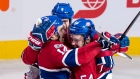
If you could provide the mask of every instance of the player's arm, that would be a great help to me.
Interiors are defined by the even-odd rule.
[[[72,49],[70,50],[64,51],[66,48],[63,44],[64,48],[62,49],[57,49],[57,51],[64,55],[62,58],[62,63],[66,66],[72,67],[77,66],[81,66],[79,65],[85,64],[91,61],[91,59],[92,61],[94,57],[99,53],[103,46],[102,45],[104,45],[104,47],[107,47],[109,45],[107,44],[102,44],[107,42],[102,40],[98,42],[92,42],[89,44],[83,47],[79,48]]]
[[[67,51],[64,56],[62,60],[63,64],[66,66],[72,67],[77,66],[81,66],[79,65],[85,64],[91,61],[91,59],[92,61],[94,57],[100,52],[101,48],[100,44],[97,42],[93,42],[83,47],[79,48],[72,49]]]
[[[114,66],[113,54],[112,51],[108,50],[102,50],[96,57],[97,71],[97,73],[102,73],[112,69]]]
[[[37,62],[38,55],[42,46],[43,46],[43,44],[39,37],[36,36],[31,33],[33,32],[31,32],[28,38],[28,42],[29,44],[23,51],[21,56],[24,63],[27,64],[31,65]]]
[[[32,64],[36,63],[38,56],[39,53],[45,42],[47,41],[45,37],[47,37],[43,34],[45,34],[44,31],[45,30],[43,30],[38,26],[36,25],[38,24],[35,24],[32,31],[30,33],[28,37],[28,44],[29,44],[24,50],[22,54],[22,59],[25,64]]]
[[[97,72],[99,72],[99,73],[107,71],[112,69],[114,65],[113,57],[112,57],[114,53],[119,52],[123,53],[127,51],[128,49],[128,47],[130,43],[129,38],[126,36],[123,38],[124,39],[119,42],[120,46],[119,44],[118,47],[113,47],[112,45],[113,50],[116,49],[115,51],[110,50],[109,48],[109,50],[107,49],[102,50],[102,52],[98,54],[97,59],[96,58],[97,62],[96,60],[97,64]],[[119,39],[120,38],[122,34],[120,33],[118,33],[114,35],[116,39]],[[111,39],[112,42],[116,42],[116,40],[112,39],[114,40]]]
[[[38,55],[40,51],[33,50],[30,46],[27,46],[22,53],[21,57],[23,62],[26,64],[32,65],[32,64],[36,63],[38,56]]]
[[[103,48],[110,48],[111,49],[118,46],[118,45],[115,44],[111,45],[106,41],[102,39],[100,39],[100,41],[99,39],[97,43],[96,40],[94,43],[94,41],[87,45],[83,47],[74,49],[67,51],[63,58],[63,61],[62,62],[67,66],[73,67],[74,66],[79,66],[83,64],[85,64],[91,61],[91,59],[92,61],[94,57],[98,54],[99,54],[100,50]],[[118,39],[114,38],[112,38],[110,39],[117,40],[114,42],[113,42],[114,44]],[[112,49],[116,51],[117,50],[119,49]]]

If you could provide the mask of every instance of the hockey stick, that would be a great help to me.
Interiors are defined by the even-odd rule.
[[[139,16],[140,14],[140,10],[138,13],[129,25],[124,32],[119,40],[122,40],[124,37],[128,32],[135,22]]]
[[[140,10],[135,17],[131,22],[122,35],[119,40],[121,41],[128,32],[135,22],[139,16],[140,14]],[[118,53],[119,55],[127,57],[130,59],[132,59],[132,57],[131,57],[125,53]]]
[[[132,21],[124,32],[119,40],[121,41],[128,32],[137,19],[139,16],[140,14],[140,10],[138,13]],[[132,60],[132,57],[131,57],[125,53],[117,53],[121,56],[126,57]],[[108,39],[103,36],[98,32],[97,33],[98,35],[109,43],[111,44],[111,43]]]

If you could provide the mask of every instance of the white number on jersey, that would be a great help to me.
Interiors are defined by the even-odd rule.
[[[81,75],[80,78],[83,79],[87,79],[86,76],[87,75]],[[92,73],[88,79],[93,79],[93,76]]]
[[[62,44],[55,44],[54,46],[57,50],[57,52],[61,53],[63,56],[67,50],[67,47]]]

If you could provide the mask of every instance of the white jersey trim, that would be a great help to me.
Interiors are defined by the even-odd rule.
[[[62,62],[66,67],[67,65],[67,63],[66,65],[65,60],[69,53],[72,53],[70,52],[74,49],[70,50],[68,50],[64,56],[62,60]],[[76,48],[75,51],[75,61],[78,66],[82,65],[78,62],[78,48]]]
[[[112,75],[113,74],[108,72],[110,72],[110,70],[105,72],[104,73],[97,78],[97,79],[101,79],[104,75],[109,74],[106,76],[106,79],[109,79],[107,78],[107,77]],[[109,78],[110,79],[112,79],[112,77]]]
[[[64,71],[71,72],[70,69],[66,68],[58,69],[50,69],[40,66],[39,67],[40,69],[50,72],[57,72]]]
[[[76,63],[79,67],[81,65],[78,61],[78,48],[76,48],[75,56],[76,62]]]
[[[66,65],[65,60],[68,55],[72,50],[68,50],[64,56],[62,60],[62,62],[66,67],[67,65],[67,63]]]

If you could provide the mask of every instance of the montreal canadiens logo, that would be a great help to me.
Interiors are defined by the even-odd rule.
[[[82,0],[82,2],[85,7],[85,9],[81,10],[78,11],[74,16],[74,18],[95,18],[99,16],[105,11],[107,3],[107,0]],[[87,9],[86,10],[86,8],[87,8]]]

